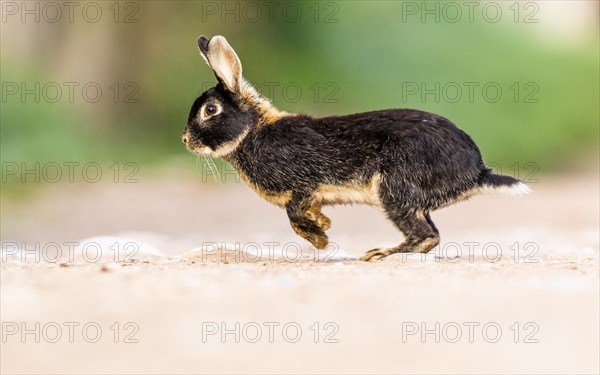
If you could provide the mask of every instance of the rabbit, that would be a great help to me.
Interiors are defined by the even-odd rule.
[[[529,192],[527,185],[515,178],[494,173],[484,165],[479,149],[471,138],[448,119],[432,113],[410,109],[390,109],[347,115],[317,118],[302,114],[285,112],[277,109],[242,77],[242,65],[235,52],[223,36],[214,36],[210,40],[200,35],[198,42],[201,56],[214,72],[219,84],[200,95],[193,103],[182,138],[183,143],[192,152],[206,156],[222,158],[233,166],[245,182],[264,199],[286,210],[292,229],[318,249],[324,249],[328,244],[327,232],[332,222],[321,211],[322,206],[344,204],[365,204],[380,207],[406,238],[397,246],[368,250],[360,259],[366,261],[376,261],[395,253],[426,253],[439,244],[440,235],[430,215],[432,211],[466,199],[478,193],[497,191],[520,194]]]

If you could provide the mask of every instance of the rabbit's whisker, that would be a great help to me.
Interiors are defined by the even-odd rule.
[[[207,164],[208,169],[215,180],[219,182],[221,184],[223,183],[221,177],[219,170],[214,161],[211,157],[207,156],[203,156],[206,166]]]

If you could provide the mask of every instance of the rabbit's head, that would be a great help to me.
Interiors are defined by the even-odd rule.
[[[287,114],[275,109],[268,100],[260,96],[254,88],[242,78],[242,68],[240,60],[225,38],[221,36],[215,36],[209,40],[202,35],[198,40],[201,56],[214,72],[218,81],[216,86],[208,90],[195,100],[192,106],[182,140],[189,150],[201,154],[216,157],[225,156],[233,151],[253,128],[270,123]]]

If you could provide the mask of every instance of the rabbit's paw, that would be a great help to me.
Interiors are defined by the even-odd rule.
[[[328,238],[326,234],[321,230],[317,228],[310,228],[310,229],[303,225],[299,225],[292,222],[292,227],[297,234],[311,243],[315,247],[320,250],[325,249],[328,244]]]
[[[393,253],[392,249],[386,248],[376,248],[366,252],[363,256],[360,257],[360,260],[369,262],[373,262],[384,258]]]
[[[320,235],[314,234],[309,238],[306,239],[316,248],[320,250],[322,250],[326,248],[328,244],[328,237],[325,235]]]

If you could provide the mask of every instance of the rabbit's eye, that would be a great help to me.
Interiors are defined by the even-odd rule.
[[[218,103],[213,103],[208,103],[204,105],[201,109],[199,113],[200,120],[203,121],[213,116],[217,115],[221,113],[222,109],[221,105]]]
[[[203,118],[207,118],[216,114],[220,113],[221,109],[220,105],[216,104],[207,104],[204,108]]]

